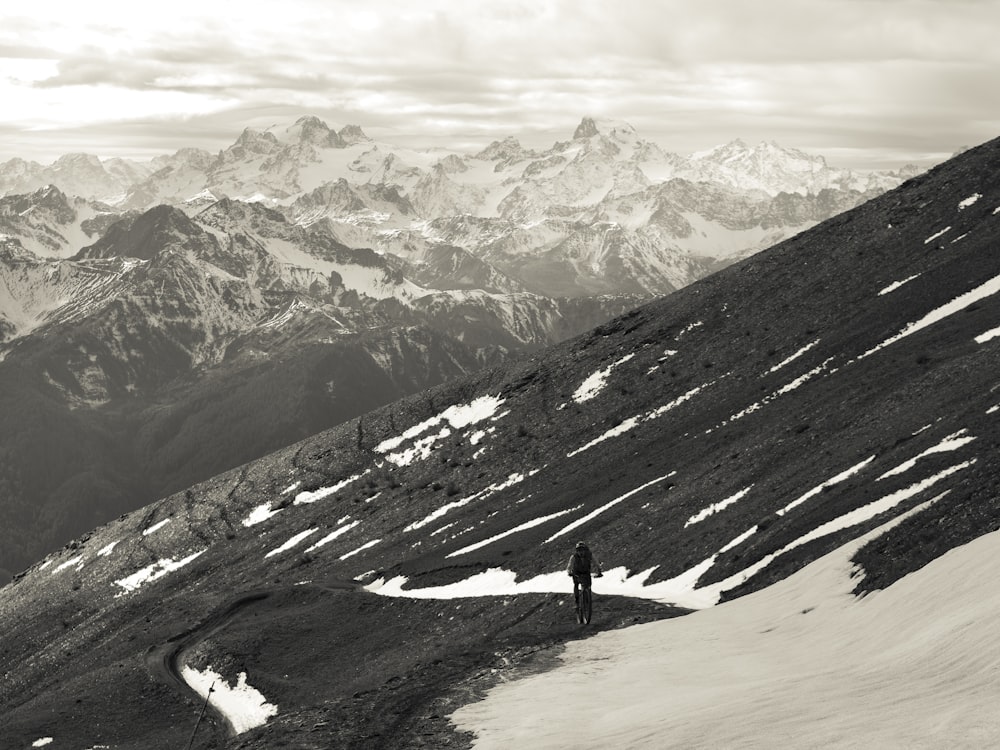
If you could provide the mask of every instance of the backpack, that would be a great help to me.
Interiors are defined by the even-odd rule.
[[[583,549],[574,551],[572,558],[572,572],[574,575],[579,574],[589,574],[591,570],[591,564],[592,556],[589,549]]]

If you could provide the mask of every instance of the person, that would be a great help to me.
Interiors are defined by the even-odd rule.
[[[591,575],[592,571],[598,578],[603,575],[599,562],[595,559],[586,543],[579,540],[569,560],[567,567],[567,573],[572,577],[574,584],[574,599],[578,603],[580,589],[591,589]]]

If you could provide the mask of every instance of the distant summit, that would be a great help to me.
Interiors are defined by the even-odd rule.
[[[590,138],[596,135],[603,135],[614,138],[633,138],[637,135],[634,127],[626,121],[610,119],[597,119],[585,115],[574,132],[573,140]]]

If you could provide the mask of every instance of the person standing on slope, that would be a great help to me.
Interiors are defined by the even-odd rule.
[[[575,550],[569,559],[566,572],[572,577],[574,584],[574,599],[578,603],[581,589],[591,589],[591,575],[592,571],[598,578],[603,575],[600,565],[593,555],[585,542],[581,541],[576,544]]]

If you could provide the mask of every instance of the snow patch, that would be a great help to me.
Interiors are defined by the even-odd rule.
[[[506,399],[487,395],[475,399],[468,404],[450,406],[441,413],[407,429],[398,436],[384,440],[375,447],[375,451],[385,455],[388,460],[400,466],[406,466],[416,460],[428,457],[438,441],[450,435],[453,429],[457,430],[490,419],[494,421],[505,415],[496,413]],[[443,424],[448,423],[439,432],[423,437],[406,450],[397,450],[405,443]]]
[[[313,528],[301,532],[288,539],[285,543],[265,554],[265,559],[286,551],[296,546],[306,538],[318,531],[318,528]]]
[[[54,575],[67,568],[75,566],[83,566],[81,564],[83,559],[82,555],[72,558],[62,563],[52,571],[51,575]]]
[[[405,527],[406,532],[417,530],[437,520],[456,508],[462,507],[476,500],[487,497],[522,482],[525,478],[536,475],[540,470],[536,469],[531,471],[526,475],[516,472],[509,475],[505,481],[492,484],[481,490],[465,498],[445,504],[431,513],[421,520],[412,523]]]
[[[263,522],[280,512],[282,508],[272,509],[270,503],[265,503],[255,508],[242,522],[242,526],[249,527]]]
[[[311,552],[323,546],[341,536],[360,524],[360,521],[356,520],[349,524],[341,526],[306,549],[306,552]]]
[[[168,518],[164,519],[142,531],[142,536],[147,536],[157,531],[162,528],[172,520]]]
[[[185,566],[206,552],[207,548],[178,561],[168,558],[162,559],[124,578],[113,582],[124,590],[116,594],[116,598],[135,591],[145,584],[156,580]]]
[[[907,283],[919,277],[921,274],[916,274],[899,281],[893,282],[878,292],[878,296],[882,296],[890,293],[898,289]]]
[[[784,514],[825,490],[847,479],[856,474],[875,459],[875,454],[818,485],[798,498],[776,512],[779,516]]]
[[[861,355],[858,359],[863,359],[910,335],[919,331],[957,312],[982,299],[997,293],[1000,289],[1000,274],[947,303],[929,312],[922,318],[910,324],[902,330]]]
[[[237,735],[254,728],[262,726],[278,713],[277,705],[269,703],[260,691],[247,684],[247,672],[241,672],[232,686],[217,672],[208,667],[202,672],[185,664],[181,672],[182,678],[196,693],[206,700],[224,716]]]
[[[817,339],[806,345],[790,356],[772,367],[768,371],[769,374],[777,371],[800,357],[819,343],[820,339]]]
[[[652,480],[616,498],[579,519],[566,526],[544,541],[548,543],[561,536],[581,526],[615,506],[631,497],[648,488],[659,483],[672,476],[676,475],[676,471],[672,471],[667,474]]]
[[[550,514],[539,518],[533,519],[507,531],[498,534],[485,540],[478,542],[446,555],[449,558],[459,556],[479,549],[504,538],[520,532],[543,524],[553,519],[578,510],[581,506],[577,506],[572,508]]]
[[[1000,327],[989,330],[975,337],[974,340],[979,344],[985,343],[990,340],[999,336],[1000,336]]]
[[[121,540],[117,540],[110,543],[98,551],[97,554],[99,556],[109,556],[112,552],[115,547]]]
[[[656,419],[677,406],[692,398],[707,387],[712,385],[717,381],[712,381],[704,385],[695,387],[667,404],[652,410],[644,414],[631,417],[589,442],[567,454],[567,458],[571,458],[607,440],[624,434],[640,424]]]
[[[342,561],[376,545],[381,542],[381,539],[375,539],[360,546],[337,558]]]
[[[953,228],[949,226],[944,229],[930,236],[924,240],[924,244],[928,244],[938,238],[942,236]]]
[[[632,359],[635,355],[631,353],[617,360],[605,368],[593,373],[588,377],[584,381],[574,393],[572,397],[576,403],[581,403],[593,399],[606,387],[607,381],[613,369],[618,366]]]
[[[982,196],[980,193],[975,193],[963,200],[958,204],[958,210],[960,211],[976,203]]]
[[[975,440],[975,436],[962,437],[968,432],[965,428],[944,438],[937,444],[925,450],[916,456],[887,471],[878,477],[876,481],[880,481],[885,478],[903,473],[914,467],[920,459],[933,454],[954,451]]]
[[[752,484],[733,495],[717,503],[710,505],[689,518],[685,524],[685,528],[696,523],[700,522],[713,515],[721,511],[745,497],[754,485]]]
[[[320,488],[310,491],[304,491],[297,493],[292,505],[310,504],[336,493],[348,485],[356,481],[366,474],[368,470],[356,475],[351,476],[331,486]]]
[[[54,741],[54,737],[44,737],[36,740],[32,743],[31,747],[42,747],[46,746],[50,744]]]

